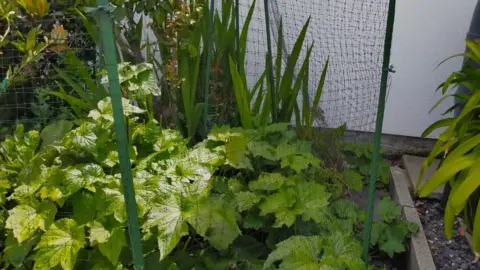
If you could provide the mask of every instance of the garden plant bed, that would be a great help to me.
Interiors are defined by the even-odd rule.
[[[440,270],[461,269],[480,269],[480,263],[471,264],[475,257],[467,241],[466,237],[460,235],[459,230],[459,223],[455,221],[455,227],[453,237],[451,240],[447,240],[444,235],[443,218],[444,213],[440,203],[434,200],[415,200],[415,206],[420,217],[436,267]]]

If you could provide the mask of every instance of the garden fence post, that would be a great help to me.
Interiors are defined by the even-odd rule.
[[[390,0],[389,3],[386,30],[384,45],[384,49],[381,80],[380,87],[380,93],[378,101],[376,124],[371,167],[367,206],[367,214],[364,226],[362,258],[368,264],[368,253],[372,227],[374,206],[374,202],[379,161],[380,157],[381,138],[383,123],[388,79],[389,71],[392,38],[395,16],[395,12],[396,0]]]
[[[99,19],[103,52],[105,55],[105,64],[108,74],[109,92],[111,97],[118,150],[125,201],[128,220],[128,230],[134,265],[135,269],[143,269],[144,263],[141,241],[139,223],[137,213],[131,166],[129,151],[129,145],[125,120],[123,112],[122,99],[118,72],[118,68],[115,43],[112,23],[110,18],[109,5],[109,0],[97,0],[97,11],[99,15]]]
[[[236,28],[235,32],[236,52],[236,57],[237,69],[240,73],[240,70],[241,64],[245,64],[244,63],[240,63],[240,31],[239,12],[239,0],[236,0],[235,3],[235,24]]]
[[[210,79],[210,71],[212,52],[213,35],[214,33],[213,28],[215,8],[215,0],[210,0],[210,5],[207,35],[206,48],[206,55],[205,78],[205,86],[204,93],[205,91],[204,109],[203,122],[205,137],[208,132],[208,121],[209,101]]]
[[[269,10],[268,5],[268,0],[264,0],[265,21],[266,25],[267,48],[267,66],[270,84],[270,86],[271,92],[270,90],[271,98],[271,107],[272,121],[274,124],[277,120],[277,113],[276,92],[273,69],[272,48],[270,28]]]

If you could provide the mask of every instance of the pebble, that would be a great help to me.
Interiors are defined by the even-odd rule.
[[[459,223],[456,220],[452,239],[448,240],[445,238],[443,225],[443,211],[440,204],[438,202],[430,200],[419,200],[415,202],[417,210],[421,219],[424,230],[433,256],[434,262],[438,270],[472,270],[476,269],[480,270],[480,261],[474,264],[470,263],[475,259],[475,257],[466,240],[466,238],[459,235],[458,228]]]

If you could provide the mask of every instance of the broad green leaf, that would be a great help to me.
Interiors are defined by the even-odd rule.
[[[148,214],[147,219],[142,227],[145,229],[149,229],[153,227],[158,227],[158,234],[157,238],[159,251],[161,260],[167,256],[177,245],[181,237],[188,234],[188,228],[182,210],[183,205],[182,202],[182,198],[176,196],[172,194],[160,205],[155,205]]]
[[[40,136],[43,142],[42,143],[42,148],[46,146],[50,145],[64,137],[73,127],[73,123],[69,121],[65,120],[61,120],[56,122],[45,127],[40,134]]]
[[[64,196],[67,196],[75,193],[81,189],[86,186],[86,182],[80,170],[72,168],[70,168],[66,170],[65,177],[64,181],[63,181],[61,189]]]
[[[313,269],[322,269],[320,261],[317,255],[320,250],[322,250],[323,242],[321,236],[293,236],[277,244],[275,250],[271,253],[269,255],[264,265],[264,269],[268,269],[276,262],[281,261],[278,269],[285,269],[283,270],[292,269],[306,270]]]
[[[380,218],[384,221],[388,223],[393,221],[398,218],[401,214],[401,207],[389,197],[388,196],[381,199],[378,205],[378,214]]]
[[[244,135],[231,137],[228,141],[225,146],[226,154],[228,163],[233,167],[239,169],[252,169],[251,163],[247,155],[247,145],[250,140],[246,137]]]
[[[38,229],[45,231],[49,228],[52,223],[57,212],[56,206],[51,201],[44,201],[40,203],[36,201],[32,201],[30,205],[25,204],[19,205],[9,211],[9,216],[6,221],[6,228],[13,230],[13,234],[19,243],[22,243],[32,237],[36,233]]]
[[[96,245],[100,243],[104,243],[108,240],[111,235],[110,231],[106,230],[103,225],[99,222],[94,220],[93,224],[90,229],[90,237],[89,237],[91,245]]]
[[[213,196],[209,199],[208,204],[211,209],[210,225],[208,231],[207,229],[206,237],[208,241],[212,246],[218,250],[222,250],[227,249],[232,242],[241,234],[241,232],[237,224],[235,216],[235,207],[233,203],[228,200],[226,196]]]
[[[323,254],[321,259],[321,263],[325,266],[332,267],[327,269],[334,269],[339,266],[346,266],[345,269],[365,269],[365,263],[361,259],[361,255],[362,249],[360,243],[353,238],[348,234],[344,234],[338,231],[327,237],[323,244],[324,248]]]
[[[111,233],[106,241],[99,243],[99,249],[102,254],[106,256],[113,265],[116,265],[123,247],[127,246],[127,241],[125,235],[124,229],[121,227],[116,227]]]
[[[275,214],[276,220],[274,227],[280,227],[283,225],[290,226],[295,222],[296,213],[291,207],[295,204],[296,200],[296,195],[294,190],[290,188],[283,188],[278,192],[274,194],[270,195],[260,202],[259,207],[261,211],[260,215],[264,216],[271,213]]]
[[[21,268],[26,257],[38,240],[37,237],[23,243],[18,243],[14,236],[12,232],[9,231],[6,238],[4,252],[3,259],[17,268]]]
[[[270,145],[268,142],[264,141],[250,141],[247,146],[251,154],[255,157],[262,157],[269,160],[275,161],[279,159],[276,154],[277,150],[277,149]]]
[[[96,208],[96,199],[99,196],[95,196],[91,192],[85,191],[75,193],[72,198],[73,212],[73,219],[78,223],[76,224],[82,225],[87,223],[91,221],[95,218]]]
[[[362,190],[364,185],[363,178],[362,176],[355,171],[353,170],[346,170],[344,176],[345,174],[345,181],[347,184],[349,189],[355,190],[356,191],[360,191]]]
[[[187,157],[195,162],[206,165],[211,166],[219,166],[225,164],[226,160],[225,161],[225,156],[218,152],[213,151],[209,149],[203,144],[200,145],[200,146],[196,148],[189,152]]]
[[[253,191],[272,191],[280,189],[288,179],[279,173],[263,173],[259,176],[258,180],[250,182],[249,185],[249,189]]]
[[[235,194],[235,199],[238,211],[242,212],[247,210],[249,209],[260,201],[263,197],[263,196],[247,191],[243,191],[245,192],[240,192]]]
[[[113,214],[116,220],[120,222],[126,221],[126,214],[124,196],[120,191],[114,189],[106,188],[102,189],[104,190],[98,191],[99,193],[97,203],[96,202],[97,217],[101,217],[106,216]]]
[[[387,226],[385,223],[381,222],[376,222],[374,223],[373,223],[371,232],[370,243],[373,246],[377,245],[377,244],[379,241],[381,236],[385,230]]]
[[[331,195],[325,191],[325,187],[321,185],[314,182],[301,181],[295,185],[297,192],[296,197],[296,203],[294,207],[296,214],[303,216],[303,220],[307,222],[310,218],[320,224],[324,215],[322,213],[323,209],[329,204],[329,199]]]
[[[177,161],[170,165],[170,167],[166,173],[167,177],[171,178],[172,182],[182,182],[186,183],[195,182],[208,182],[210,179],[212,174],[209,168],[200,164],[194,160],[186,160],[182,159]]]
[[[72,137],[72,142],[74,146],[87,151],[90,151],[94,149],[96,145],[97,137],[95,133],[93,132],[94,126],[93,124],[87,122],[78,127],[77,129],[73,130]]]
[[[69,270],[73,270],[78,251],[85,246],[85,235],[83,227],[77,225],[76,221],[69,219],[61,219],[56,221],[42,237],[39,243],[34,249],[37,251],[35,259],[34,269],[49,269],[59,265],[64,269]]]
[[[396,253],[402,253],[406,251],[405,248],[405,247],[401,240],[399,240],[395,238],[388,238],[388,240],[384,242],[381,242],[379,245],[380,250],[386,252],[392,259],[394,255]]]
[[[320,160],[314,156],[310,154],[306,155],[295,155],[289,156],[282,158],[281,164],[282,168],[289,167],[296,171],[296,172],[301,174],[302,170],[306,169],[311,165],[314,167],[319,167],[320,163]]]
[[[251,229],[255,229],[257,230],[265,227],[267,223],[267,217],[260,216],[257,210],[252,211],[252,208],[249,212],[248,210],[247,213],[243,219],[242,218],[243,224],[243,228]]]

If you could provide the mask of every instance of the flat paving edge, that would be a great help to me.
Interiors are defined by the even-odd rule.
[[[410,194],[408,186],[408,177],[404,169],[396,167],[390,167],[391,174],[390,191],[393,199],[399,203],[402,207],[402,217],[409,221],[418,225],[419,231],[411,237],[407,256],[407,266],[406,270],[435,270],[436,268],[433,259],[421,221]]]

